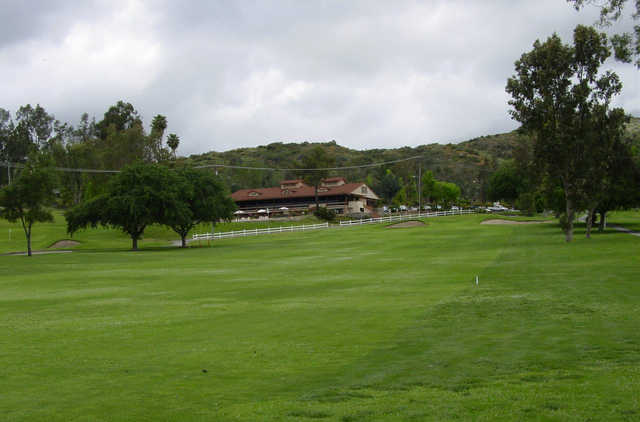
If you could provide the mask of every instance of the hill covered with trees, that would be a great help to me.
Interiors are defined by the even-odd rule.
[[[293,169],[298,162],[318,145],[335,158],[335,167],[357,166],[399,160],[417,156],[421,158],[381,166],[335,171],[331,175],[339,175],[354,181],[365,181],[377,192],[383,193],[388,190],[386,184],[397,184],[397,190],[404,186],[415,192],[415,181],[420,165],[423,173],[430,170],[436,179],[456,183],[461,189],[463,197],[470,200],[487,201],[489,179],[503,161],[514,158],[518,151],[529,143],[528,137],[514,131],[506,133],[483,136],[456,144],[432,144],[401,148],[358,150],[342,146],[333,141],[325,143],[286,143],[278,142],[251,148],[242,148],[221,152],[209,152],[178,159],[178,163],[197,166],[206,165],[221,165],[247,167]],[[262,171],[232,168],[219,168],[218,171],[232,191],[245,188],[275,186],[280,180],[298,177],[294,171]],[[636,144],[636,153],[640,153],[640,118],[633,117],[627,127],[626,136]],[[395,180],[389,181],[389,170]]]

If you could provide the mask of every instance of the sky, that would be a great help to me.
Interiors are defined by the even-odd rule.
[[[569,43],[575,24],[593,24],[599,13],[593,6],[578,12],[564,0],[434,0],[412,1],[397,0],[221,1],[208,0],[176,1],[123,1],[0,0],[0,107],[14,113],[21,105],[38,103],[59,120],[76,125],[84,111],[99,121],[108,108],[120,100],[134,104],[147,126],[157,113],[168,117],[168,133],[177,133],[181,140],[178,154],[185,155],[263,145],[273,142],[335,142],[356,149],[389,148],[464,141],[476,137],[513,130],[519,125],[510,118],[505,83],[514,72],[514,63],[538,39],[543,40],[555,32]],[[609,61],[605,66],[617,72],[625,85],[615,104],[640,117],[640,71],[631,65]],[[630,22],[622,22],[609,31],[630,28]]]

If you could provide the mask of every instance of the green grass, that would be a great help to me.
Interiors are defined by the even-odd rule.
[[[99,227],[95,229],[80,230],[72,236],[66,233],[66,223],[62,213],[54,210],[54,223],[35,223],[32,232],[32,250],[47,250],[59,240],[71,239],[81,243],[73,247],[65,247],[62,249],[114,249],[127,250],[131,248],[131,241],[129,236],[117,229]],[[0,254],[26,251],[27,247],[24,232],[20,223],[10,223],[0,218]],[[215,225],[215,232],[223,232],[237,230],[310,224],[315,224],[322,222],[313,216],[305,216],[302,220],[286,221],[273,220],[267,221],[220,222]],[[146,228],[143,238],[139,243],[140,248],[151,247],[164,247],[171,246],[171,242],[179,240],[179,236],[169,228],[157,225],[153,225]],[[211,225],[208,223],[197,225],[189,236],[193,233],[206,233],[211,232]]]
[[[149,247],[137,253],[121,250],[129,246],[117,233],[104,230],[84,232],[88,245],[102,237],[106,246],[80,249],[70,255],[0,256],[0,421],[165,421],[176,420],[256,421],[569,420],[638,420],[640,416],[640,238],[611,230],[587,240],[578,226],[575,242],[566,245],[556,224],[481,226],[484,215],[431,218],[426,226],[397,230],[377,225],[219,241],[210,248],[181,249]],[[638,213],[613,214],[613,220],[638,221]],[[55,225],[41,225],[42,232],[57,236]]]

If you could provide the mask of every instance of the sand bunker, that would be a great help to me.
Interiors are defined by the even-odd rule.
[[[56,242],[50,246],[48,247],[51,248],[64,248],[73,247],[81,244],[78,242],[73,240],[65,239],[66,240],[61,240]]]
[[[500,225],[504,224],[509,225],[534,224],[540,224],[552,222],[551,220],[539,221],[516,221],[500,219],[489,219],[491,220],[486,220],[480,223],[481,224],[496,225]]]
[[[420,221],[405,221],[407,222],[403,222],[387,226],[389,228],[405,228],[412,227],[423,226],[426,224]]]

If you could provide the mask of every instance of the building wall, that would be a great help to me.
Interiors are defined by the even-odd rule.
[[[348,202],[348,212],[350,213],[354,213],[367,212],[367,207],[366,200],[359,199],[357,200],[352,200]]]

